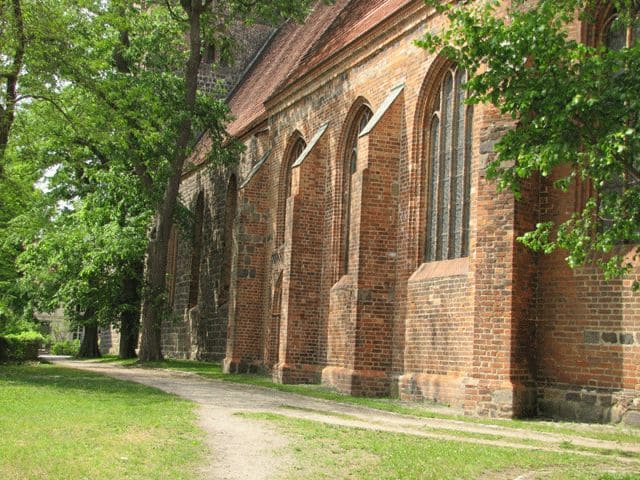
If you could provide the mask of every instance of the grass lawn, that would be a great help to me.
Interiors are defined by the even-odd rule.
[[[31,479],[63,480],[166,479],[192,479],[197,477],[196,469],[204,457],[203,433],[195,426],[194,404],[154,389],[100,375],[42,364],[25,365],[0,365],[0,480]]]
[[[140,366],[147,368],[163,368],[190,372],[210,378],[238,383],[249,384],[312,397],[368,407],[381,410],[427,418],[438,418],[483,424],[499,425],[507,427],[524,429],[542,432],[573,435],[602,440],[635,443],[640,443],[640,430],[627,428],[620,425],[588,425],[566,422],[549,422],[537,420],[517,420],[480,418],[444,413],[434,406],[389,399],[364,398],[345,395],[318,385],[285,385],[272,382],[271,377],[249,374],[223,374],[220,364],[185,360],[165,360],[161,362],[150,362]],[[117,363],[127,366],[139,366],[136,359],[120,361],[116,357],[108,356],[99,361]]]
[[[415,479],[427,480],[468,479],[513,479],[524,473],[535,471],[538,475],[530,478],[550,480],[640,480],[640,476],[629,473],[607,473],[625,470],[622,466],[601,457],[585,457],[570,453],[515,449],[451,441],[427,439],[409,435],[332,426],[316,422],[289,418],[281,415],[254,413],[249,413],[242,416],[274,423],[292,438],[289,449],[293,448],[298,469],[287,477],[292,480],[304,478],[309,480],[347,478],[356,480]]]

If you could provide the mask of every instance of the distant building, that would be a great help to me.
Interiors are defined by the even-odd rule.
[[[70,321],[64,316],[64,309],[61,307],[51,313],[36,313],[35,316],[40,323],[42,333],[50,336],[53,343],[68,340],[75,340],[82,341],[84,333],[84,327],[80,326],[72,326]],[[100,328],[98,333],[99,337],[99,347],[102,354],[117,354],[119,347],[119,332],[111,326],[107,328]]]

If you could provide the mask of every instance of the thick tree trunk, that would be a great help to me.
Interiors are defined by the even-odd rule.
[[[21,0],[12,0],[12,12],[14,23],[16,47],[13,55],[11,68],[1,76],[5,79],[4,92],[4,107],[0,104],[0,177],[3,173],[3,159],[9,137],[10,131],[14,121],[17,98],[17,89],[19,76],[22,68],[26,45],[26,38],[24,28],[24,23]]]
[[[90,324],[85,324],[84,331],[84,335],[79,349],[78,358],[97,358],[101,357],[98,345],[98,325],[94,323]]]
[[[186,1],[181,3],[189,18],[189,57],[185,71],[185,106],[188,113],[179,125],[178,137],[172,162],[171,175],[167,183],[161,203],[157,207],[153,225],[150,234],[145,259],[144,285],[142,294],[141,321],[142,332],[139,358],[141,362],[162,360],[162,321],[166,308],[166,263],[171,229],[183,168],[187,153],[187,147],[192,138],[192,116],[195,109],[198,73],[201,60],[201,42],[200,19],[203,11],[211,2]]]
[[[129,275],[123,281],[123,286],[124,300],[129,307],[121,314],[119,352],[119,358],[123,359],[136,358],[136,349],[138,344],[140,305],[140,297],[139,286],[140,280],[139,276]],[[142,272],[142,265],[135,270]]]
[[[139,322],[139,313],[136,311],[127,311],[122,313],[121,317],[119,351],[119,358],[124,359],[136,358],[136,349],[138,344]]]
[[[168,248],[168,236],[161,235],[162,227],[162,218],[156,218],[156,225],[155,229],[158,233],[150,238],[145,259],[144,288],[142,296],[141,315],[141,325],[142,331],[139,355],[140,362],[162,360],[161,337],[162,319],[164,315],[166,299],[165,292],[166,259]]]

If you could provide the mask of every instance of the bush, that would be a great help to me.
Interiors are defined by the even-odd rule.
[[[28,331],[17,334],[8,334],[0,337],[0,361],[22,362],[29,360],[37,360],[38,356],[38,352],[45,338],[39,332]]]
[[[65,340],[63,341],[55,342],[51,347],[51,353],[55,355],[66,355],[77,356],[80,346],[80,340]]]

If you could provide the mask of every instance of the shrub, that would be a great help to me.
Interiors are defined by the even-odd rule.
[[[8,334],[0,337],[0,361],[22,362],[29,360],[37,360],[38,356],[38,352],[45,338],[39,332],[28,331],[17,334]]]
[[[55,355],[66,355],[77,356],[80,346],[80,340],[65,340],[63,341],[55,342],[51,347],[51,353]]]

